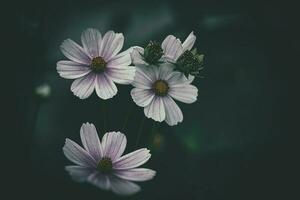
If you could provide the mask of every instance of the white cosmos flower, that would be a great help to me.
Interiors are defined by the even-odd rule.
[[[173,71],[173,65],[169,63],[165,63],[158,66],[139,65],[137,69],[134,82],[132,84],[135,88],[131,90],[131,95],[135,103],[139,106],[144,107],[144,113],[146,117],[151,118],[156,121],[160,122],[164,121],[171,126],[175,125],[179,122],[183,122],[183,115],[181,110],[175,102],[173,98],[179,101],[190,104],[197,100],[198,90],[196,87],[190,84],[193,79],[187,79],[182,73],[177,71]]]
[[[121,53],[119,53],[123,46],[124,40],[123,34],[112,31],[108,31],[103,37],[97,29],[89,28],[82,33],[81,37],[82,47],[70,39],[64,41],[61,46],[61,51],[69,60],[64,60],[57,62],[57,70],[60,76],[67,79],[75,79],[71,86],[71,91],[81,99],[87,98],[92,94],[95,89],[98,96],[103,99],[108,99],[113,97],[118,92],[115,83],[124,84],[129,84],[133,81],[135,73],[135,67],[129,66],[131,62],[130,52],[133,50],[131,48]]]
[[[129,195],[140,191],[140,186],[130,181],[146,181],[152,179],[156,173],[154,170],[143,168],[136,168],[148,161],[151,156],[148,149],[145,148],[139,149],[128,154],[122,156],[126,146],[127,140],[125,135],[119,132],[109,132],[104,134],[100,142],[95,126],[92,124],[86,123],[81,126],[80,134],[81,140],[84,148],[83,148],[73,141],[67,138],[63,149],[64,155],[72,162],[76,164],[76,165],[64,167],[75,181],[84,182],[88,182],[104,190],[110,190],[117,194],[124,195]]]
[[[187,50],[191,50],[195,42],[196,38],[196,37],[192,31],[183,43],[177,38],[174,35],[170,35],[165,38],[161,45],[161,47],[163,51],[163,55],[160,60],[162,62],[166,61],[170,62],[175,63],[180,56]],[[147,65],[148,63],[143,59],[142,55],[144,55],[144,48],[137,46],[132,48],[134,49],[133,50],[131,54],[133,65],[138,65],[142,64]]]

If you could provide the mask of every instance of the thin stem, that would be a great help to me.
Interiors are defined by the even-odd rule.
[[[140,125],[137,135],[137,138],[135,146],[137,147],[140,139],[141,133],[142,132],[145,121],[146,118],[144,116],[143,118]]]
[[[126,115],[123,125],[121,130],[125,131],[126,126],[128,122],[129,118],[131,114],[132,106],[134,104],[130,104],[129,107],[129,108]]]
[[[101,103],[102,103],[101,107],[102,105],[103,120],[103,130],[106,131],[107,131],[107,109],[105,103],[105,102],[103,99]]]

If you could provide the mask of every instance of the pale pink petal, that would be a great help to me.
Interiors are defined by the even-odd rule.
[[[171,73],[173,72],[174,66],[173,64],[169,63],[164,63],[160,65],[159,68],[158,76],[158,80],[166,80],[167,78],[170,74]]]
[[[86,123],[82,125],[80,131],[80,135],[82,143],[86,151],[97,161],[99,161],[102,157],[102,150],[99,138],[97,132],[97,131],[94,125],[89,123]]]
[[[165,119],[165,108],[162,97],[155,96],[152,101],[149,105],[144,108],[144,113],[146,117],[151,118],[156,121],[161,122]]]
[[[111,176],[110,179],[110,184],[111,190],[115,193],[119,195],[132,195],[140,191],[141,187],[136,184],[132,182],[125,180],[119,178],[115,176]]]
[[[196,38],[196,37],[193,32],[194,31],[192,31],[183,43],[182,45],[183,49],[183,51],[190,50],[191,50],[195,42]]]
[[[169,91],[169,95],[175,99],[182,102],[187,103],[192,103],[196,101],[197,99],[198,94],[198,90],[195,86],[188,84],[178,84],[174,86],[171,85]]]
[[[97,95],[101,98],[105,100],[111,98],[115,95],[116,95],[118,90],[117,89],[116,85],[114,84],[112,80],[103,73],[101,74],[97,74],[96,82],[95,87]]]
[[[99,172],[95,172],[89,176],[87,180],[90,183],[101,189],[105,190],[109,190],[111,185],[110,180],[108,177],[108,175],[103,174]]]
[[[108,61],[116,55],[122,49],[124,42],[124,38],[123,34],[119,33],[115,33],[114,31],[108,31],[104,36],[102,40],[100,53],[98,54],[101,56],[107,61]]]
[[[99,56],[99,52],[102,39],[101,33],[96,29],[92,28],[89,28],[84,31],[83,32],[81,36],[81,40],[84,48],[89,54],[92,58]]]
[[[89,97],[93,92],[95,87],[95,83],[96,75],[93,73],[89,73],[89,74],[81,78],[74,80],[71,86],[71,90],[75,96],[79,97],[81,99],[85,99]]]
[[[73,180],[78,182],[82,182],[86,181],[89,176],[96,171],[94,169],[81,166],[74,165],[72,166],[66,166],[65,168],[67,172],[68,170],[68,172]]]
[[[182,72],[176,71],[174,71],[170,73],[165,79],[168,83],[168,84],[172,86],[184,84],[189,84],[194,80],[194,76],[188,76],[188,78],[186,78],[186,77]]]
[[[123,179],[125,179],[131,181],[145,181],[150,180],[155,176],[156,172],[154,170],[143,168],[133,168],[135,169],[122,170],[118,170],[115,172],[114,173],[115,175]]]
[[[115,82],[121,84],[129,84],[133,82],[134,80],[136,69],[135,67],[129,66],[120,66],[112,68],[107,68],[107,70],[105,72],[106,75]]]
[[[132,62],[135,65],[143,65],[147,64],[144,60],[142,56],[144,53],[144,49],[141,47],[140,47],[136,46],[138,47],[133,47],[133,50],[131,54]]]
[[[167,124],[171,126],[176,125],[180,122],[184,121],[183,120],[183,115],[181,110],[172,98],[168,96],[167,95],[164,99],[164,103],[166,112],[166,116],[165,120]]]
[[[131,58],[129,53],[128,53],[121,56],[118,55],[114,57],[109,61],[108,60],[107,67],[108,68],[118,68],[120,66],[127,66],[131,64]]]
[[[92,156],[85,150],[76,143],[73,141],[69,139],[66,139],[65,146],[64,144],[63,151],[65,156],[72,162],[81,166],[90,167],[96,167],[96,162]]]
[[[162,44],[162,48],[164,53],[164,56],[163,56],[166,60],[171,62],[175,62],[178,58],[183,52],[181,41],[172,35],[170,35],[166,37]]]
[[[91,60],[90,56],[86,53],[84,49],[72,40],[70,39],[68,39],[64,41],[60,47],[62,52],[66,57],[75,62],[87,65],[90,65]]]
[[[136,67],[136,71],[134,79],[134,81],[132,84],[134,87],[146,89],[150,89],[152,88],[152,84],[156,81],[156,74],[155,70],[157,69],[153,69],[153,66],[149,66],[143,65],[144,66],[140,66]]]
[[[110,158],[113,161],[119,158],[123,153],[126,147],[127,141],[126,136],[120,132],[108,132],[103,136],[101,144],[102,144],[103,152],[103,156],[106,157]]]
[[[150,104],[155,96],[152,90],[150,89],[145,89],[135,88],[131,90],[131,96],[134,102],[139,106],[144,107]]]
[[[61,77],[68,79],[74,79],[82,77],[86,75],[90,72],[91,72],[91,69],[87,66],[86,65],[71,61],[64,60],[62,61],[57,62],[57,71]]]
[[[113,168],[117,170],[126,169],[131,169],[139,166],[143,164],[148,161],[151,156],[149,149],[143,148],[141,149],[140,149],[125,155],[119,158],[114,162],[113,163]]]

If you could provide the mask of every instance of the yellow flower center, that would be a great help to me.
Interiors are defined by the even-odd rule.
[[[103,72],[105,70],[106,66],[106,64],[107,64],[103,58],[99,56],[100,57],[97,57],[93,58],[90,66],[93,71],[99,73],[99,72]]]
[[[167,95],[169,88],[167,82],[163,80],[156,80],[158,81],[154,82],[153,87],[152,86],[154,93],[155,91],[155,94],[159,96],[163,96]]]

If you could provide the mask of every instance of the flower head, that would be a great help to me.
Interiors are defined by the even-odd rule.
[[[121,53],[119,53],[123,46],[124,40],[123,34],[112,31],[108,31],[103,37],[97,29],[89,28],[82,33],[81,37],[82,47],[70,39],[64,41],[61,46],[61,51],[69,60],[65,60],[57,62],[57,70],[60,76],[67,79],[75,79],[71,86],[71,91],[81,99],[87,98],[92,94],[95,89],[98,96],[103,99],[108,99],[113,97],[118,92],[115,83],[124,84],[129,84],[133,81],[135,73],[135,67],[129,66],[131,63],[131,58],[130,56],[131,48]]]
[[[167,36],[162,43],[160,47],[158,43],[150,42],[146,48],[144,49],[140,47],[134,47],[131,55],[133,62],[133,64],[138,65],[142,64],[145,65],[155,65],[159,64],[163,62],[169,62],[175,64],[175,70],[179,71],[183,73],[188,77],[190,75],[197,76],[202,68],[203,60],[203,55],[197,54],[196,49],[192,50],[194,44],[196,39],[196,37],[192,31],[183,43],[179,39],[172,35]],[[149,46],[153,48],[150,48],[151,52],[158,52],[155,54],[151,53],[149,57]],[[155,49],[156,51],[151,50]]]
[[[135,79],[132,84],[135,88],[131,90],[131,95],[135,103],[139,106],[144,107],[144,112],[146,117],[151,118],[156,121],[160,122],[164,121],[171,126],[175,125],[183,121],[183,116],[182,112],[178,106],[173,99],[186,103],[192,103],[197,100],[198,90],[196,87],[190,84],[193,80],[193,78],[187,79],[182,73],[177,71],[173,71],[174,65],[168,63],[164,63],[159,66],[152,67],[148,67],[145,65],[139,65],[137,68]]]
[[[152,179],[156,173],[154,170],[143,168],[137,168],[148,161],[151,156],[148,149],[143,148],[122,156],[126,146],[127,141],[125,135],[119,132],[109,132],[104,134],[100,142],[95,126],[92,124],[86,123],[81,126],[80,135],[83,146],[83,148],[76,143],[67,138],[63,150],[66,157],[72,162],[76,164],[72,166],[66,166],[66,169],[75,181],[84,182],[88,182],[104,190],[110,190],[117,194],[124,195],[129,195],[140,191],[140,187],[131,181],[146,181]]]

